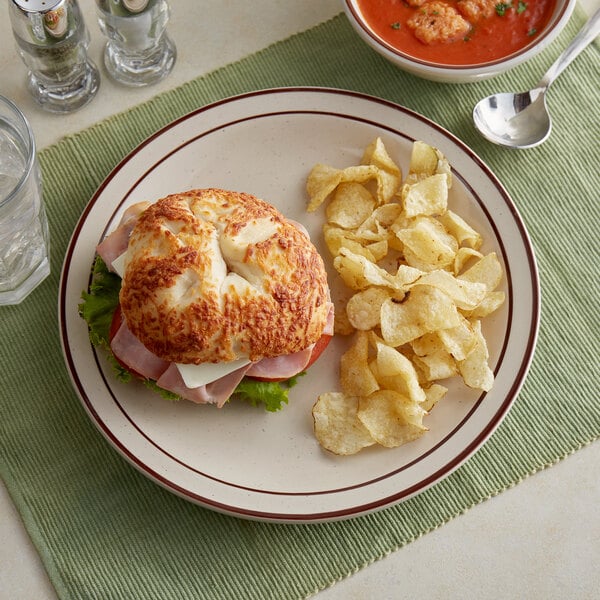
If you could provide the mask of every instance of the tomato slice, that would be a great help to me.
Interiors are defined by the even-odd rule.
[[[123,319],[120,304],[117,304],[117,306],[113,314],[113,315],[109,331],[109,344],[113,339],[121,325]]]
[[[322,353],[327,347],[331,340],[333,336],[332,335],[324,334],[316,343],[314,347],[310,358],[304,370],[306,370],[319,358]]]

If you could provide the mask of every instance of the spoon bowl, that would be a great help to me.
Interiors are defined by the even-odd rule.
[[[540,144],[548,138],[551,132],[552,122],[547,107],[545,90],[541,88],[536,88],[530,91],[516,94],[510,93],[495,94],[484,99],[477,104],[473,113],[474,122],[477,128],[485,138],[497,144],[521,148],[529,148]]]
[[[536,146],[542,143],[549,137],[552,127],[552,121],[546,104],[546,92],[552,83],[586,46],[593,41],[600,31],[600,9],[588,21],[571,43],[550,68],[536,87],[530,91],[519,93],[504,93],[494,94],[479,101],[473,111],[474,124],[480,133],[491,142],[509,147],[522,149]]]

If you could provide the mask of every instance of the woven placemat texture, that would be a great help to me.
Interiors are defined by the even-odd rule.
[[[52,275],[20,306],[0,308],[2,387],[0,394],[0,471],[61,599],[302,598],[371,563],[596,439],[600,433],[598,281],[599,151],[600,60],[598,45],[591,45],[554,85],[548,101],[554,116],[554,133],[543,146],[523,152],[494,147],[479,137],[470,120],[475,101],[493,91],[527,89],[536,82],[584,21],[578,10],[559,39],[532,62],[492,81],[452,86],[417,79],[394,68],[359,39],[343,15],[300,34],[60,141],[40,153],[52,239]],[[529,377],[515,405],[491,439],[455,473],[417,497],[377,513],[347,521],[314,525],[284,525],[250,522],[218,514],[186,502],[149,481],[112,450],[87,417],[72,388],[62,358],[57,325],[57,295],[62,259],[74,225],[93,192],[115,165],[142,140],[173,119],[210,102],[254,89],[299,85],[337,87],[368,93],[413,108],[448,129],[473,148],[499,177],[515,201],[532,236],[539,265],[543,300],[539,343]]]

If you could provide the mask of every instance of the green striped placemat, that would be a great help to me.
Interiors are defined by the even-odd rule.
[[[2,387],[0,395],[0,470],[61,599],[175,598],[302,598],[374,561],[597,438],[600,432],[598,344],[598,161],[600,77],[598,46],[590,46],[554,86],[548,101],[556,121],[552,138],[540,148],[519,152],[496,148],[478,137],[469,117],[475,101],[493,91],[526,89],[535,83],[581,25],[584,16],[577,11],[560,39],[531,63],[492,81],[452,86],[419,80],[394,68],[361,42],[342,15],[81,132],[40,152],[52,238],[52,275],[21,306],[0,308]],[[511,193],[531,233],[538,258],[543,292],[542,322],[538,348],[531,372],[520,397],[492,438],[468,462],[441,483],[400,505],[351,521],[312,525],[278,525],[245,521],[208,511],[174,496],[142,476],[109,447],[87,417],[71,387],[62,359],[56,320],[58,277],[65,248],[78,216],[100,182],[130,149],[169,121],[211,101],[255,89],[294,85],[328,86],[356,90],[398,102],[433,119],[468,143],[492,168]]]

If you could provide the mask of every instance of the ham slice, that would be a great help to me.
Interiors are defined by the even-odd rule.
[[[124,319],[111,342],[111,349],[116,358],[120,360],[131,369],[143,377],[149,379],[158,380],[163,373],[168,368],[170,363],[160,358],[147,349],[131,332]]]
[[[215,381],[205,385],[194,388],[190,388],[186,386],[180,373],[175,363],[171,363],[170,365],[157,381],[157,385],[162,388],[172,392],[190,401],[200,404],[216,404],[220,409],[230,397],[238,385],[245,375],[250,365],[247,365],[220,378]]]
[[[310,359],[314,345],[314,343],[306,349],[289,355],[268,358],[264,358],[257,362],[250,365],[246,375],[257,378],[276,379],[288,379],[304,370]]]
[[[303,350],[292,354],[270,358],[265,358],[258,362],[252,364],[245,375],[261,379],[288,379],[303,371],[306,367],[310,360],[315,343]],[[330,305],[326,325],[323,331],[323,335],[334,335],[334,306],[331,302]]]
[[[287,379],[304,370],[312,354],[313,345],[302,351],[290,355],[264,359],[256,363],[246,365],[208,384],[193,388],[187,387],[176,364],[165,361],[148,350],[131,332],[124,319],[111,342],[111,350],[115,356],[133,371],[145,378],[155,380],[158,386],[174,393],[185,399],[200,404],[216,404],[220,409],[230,397],[245,375],[273,379]]]
[[[310,236],[308,231],[304,225],[299,222],[292,219],[287,219],[287,221],[293,225],[300,231],[308,238],[310,239]]]
[[[208,384],[194,388],[187,387],[175,363],[171,363],[160,358],[147,349],[130,331],[124,319],[111,342],[111,349],[114,355],[131,369],[144,378],[155,380],[158,386],[192,402],[204,404],[208,403],[215,404],[220,408],[224,405],[244,376],[251,365],[247,365],[220,378]]]
[[[140,214],[151,204],[148,202],[141,202],[133,205],[125,211],[117,228],[112,232],[97,246],[96,250],[99,256],[103,259],[109,270],[113,270],[112,265],[113,261],[127,251],[130,236],[136,224]]]
[[[323,335],[327,335],[332,336],[334,335],[335,317],[334,304],[330,302],[329,305],[329,310],[325,327],[323,331]]]

